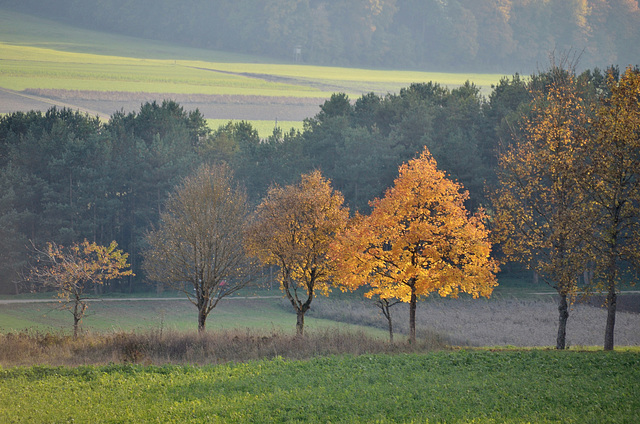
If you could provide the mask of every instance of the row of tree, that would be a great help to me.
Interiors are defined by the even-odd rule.
[[[567,319],[569,315],[568,303],[581,291],[605,291],[608,312],[604,346],[606,350],[613,349],[617,294],[621,283],[625,278],[634,278],[630,271],[640,269],[640,252],[637,243],[640,238],[640,70],[628,68],[619,80],[613,72],[608,75],[608,91],[596,103],[581,95],[583,91],[573,73],[559,67],[552,67],[553,82],[548,90],[537,92],[521,136],[500,157],[498,186],[493,197],[495,212],[495,231],[507,257],[525,262],[556,289],[560,297],[557,348],[564,348]],[[582,273],[585,277],[580,285],[578,278]]]
[[[397,301],[410,303],[410,340],[415,342],[415,316],[417,300],[436,292],[442,297],[468,293],[474,297],[490,295],[496,283],[497,262],[492,257],[486,215],[482,209],[470,216],[466,208],[467,192],[440,170],[426,147],[418,157],[400,165],[399,175],[381,199],[372,200],[370,214],[349,216],[343,197],[318,171],[302,175],[301,183],[271,187],[251,220],[245,207],[246,196],[230,185],[227,170],[203,168],[193,182],[188,181],[171,197],[169,210],[162,215],[159,229],[150,233],[146,267],[153,279],[193,290],[199,313],[199,329],[203,329],[206,316],[222,297],[248,283],[247,273],[252,267],[246,257],[256,256],[263,265],[276,265],[281,288],[296,311],[298,333],[303,334],[304,318],[317,291],[326,295],[332,285],[351,290],[366,286],[368,298],[376,296],[390,323],[389,306]],[[579,292],[606,291],[607,320],[604,349],[613,350],[617,293],[627,271],[640,269],[640,252],[636,245],[640,235],[640,70],[628,68],[620,78],[612,71],[607,75],[607,90],[595,101],[581,94],[588,93],[572,70],[553,64],[548,74],[550,84],[535,93],[519,136],[499,154],[498,183],[492,195],[494,233],[508,258],[522,261],[555,288],[560,296],[557,349],[564,349],[569,306]],[[580,285],[577,277],[584,273],[590,276]],[[319,117],[328,110],[326,103]]]
[[[64,0],[44,5],[39,0],[4,1],[0,5],[59,19],[89,28],[213,49],[258,54],[325,65],[351,65],[459,70],[488,70],[533,73],[538,65],[546,62],[547,51],[573,48],[584,52],[582,63],[589,67],[602,63],[634,64],[640,54],[640,13],[637,0],[492,0],[488,1],[460,0],[271,0],[257,2],[253,0],[193,0],[178,3],[168,0],[102,0],[95,2]],[[300,55],[294,54],[296,47],[301,49]]]
[[[437,292],[441,296],[457,297],[460,292],[489,297],[496,284],[497,262],[490,257],[491,248],[483,212],[469,215],[464,205],[465,195],[460,185],[448,179],[425,148],[421,156],[400,167],[400,174],[383,198],[375,201],[370,215],[355,214],[351,219],[343,197],[318,170],[303,175],[300,182],[282,187],[273,185],[253,214],[249,212],[246,194],[232,179],[230,169],[225,165],[201,167],[193,177],[188,177],[170,196],[157,228],[148,233],[144,267],[150,279],[183,292],[198,309],[198,330],[204,331],[207,317],[222,298],[244,287],[257,277],[258,265],[275,266],[281,289],[297,313],[297,335],[303,335],[305,315],[317,293],[328,295],[332,286],[353,290],[363,286],[369,286],[368,297],[376,296],[382,301],[402,301],[410,304],[410,341],[416,342],[415,315],[418,298]]]

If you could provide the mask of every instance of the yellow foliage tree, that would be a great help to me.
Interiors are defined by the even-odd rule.
[[[248,236],[248,249],[265,265],[274,265],[278,267],[278,277],[282,291],[291,303],[297,314],[297,335],[304,335],[304,315],[309,309],[316,291],[325,295],[329,292],[333,271],[332,263],[327,260],[328,247],[335,234],[344,228],[348,219],[348,209],[343,206],[344,199],[340,192],[333,190],[329,180],[324,179],[319,171],[303,175],[300,184],[283,187],[272,187],[258,208]]]
[[[38,252],[40,256],[36,265],[31,270],[31,279],[38,281],[46,287],[54,288],[63,307],[72,313],[74,318],[73,333],[77,337],[80,323],[88,306],[86,300],[86,290],[95,285],[101,285],[106,281],[132,275],[127,262],[128,254],[117,248],[117,244],[114,240],[109,246],[101,246],[86,240],[81,243],[75,243],[68,248],[54,243],[47,243],[45,249]]]
[[[491,245],[488,239],[488,231],[484,224],[485,214],[481,211],[471,216],[463,205],[468,196],[461,185],[447,178],[444,172],[437,169],[437,164],[426,148],[419,157],[404,164],[399,169],[399,176],[383,198],[371,201],[372,211],[368,216],[357,215],[346,230],[337,236],[331,250],[331,256],[337,266],[337,284],[343,288],[352,290],[368,284],[367,297],[378,296],[382,299],[396,299],[410,304],[410,340],[415,342],[415,312],[418,298],[435,292],[442,296],[456,297],[461,293],[469,293],[475,298],[490,295],[497,284],[495,274],[498,270],[497,262],[490,257]]]
[[[589,139],[590,113],[577,91],[573,73],[555,67],[552,71],[553,81],[546,93],[535,93],[531,116],[525,124],[523,137],[501,155],[498,173],[500,185],[493,197],[493,202],[496,213],[494,232],[508,258],[522,262],[535,271],[560,295],[558,335],[556,341],[556,349],[564,349],[566,342],[566,326],[569,315],[568,305],[573,301],[577,290],[577,276],[587,268],[589,259],[585,248],[591,225],[589,205],[582,184],[586,177],[586,145]]]
[[[608,86],[612,94],[604,100],[598,110],[591,154],[590,178],[585,186],[591,197],[593,214],[597,217],[596,225],[592,226],[594,246],[594,259],[597,266],[596,281],[596,288],[606,290],[608,311],[605,333],[604,350],[612,350],[614,346],[614,332],[617,297],[622,271],[627,263],[640,269],[640,250],[637,245],[640,238],[640,72],[636,69],[628,68],[618,82],[612,73],[608,74]]]

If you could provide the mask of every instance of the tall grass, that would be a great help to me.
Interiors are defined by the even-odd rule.
[[[46,365],[61,366],[96,365],[114,363],[171,364],[216,364],[230,362],[241,362],[269,358],[307,359],[327,355],[423,352],[444,348],[446,344],[438,337],[422,338],[414,345],[404,343],[390,344],[380,338],[374,337],[362,331],[346,330],[337,327],[308,331],[305,337],[298,337],[294,334],[273,330],[268,332],[249,329],[224,330],[199,334],[195,332],[164,330],[155,330],[131,332],[86,333],[76,339],[66,333],[36,332],[32,331],[12,332],[0,335],[0,366]]]

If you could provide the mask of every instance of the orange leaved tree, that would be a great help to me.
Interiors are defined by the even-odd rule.
[[[463,205],[469,194],[462,192],[462,186],[446,177],[445,173],[437,169],[437,164],[426,148],[419,157],[402,165],[399,170],[399,176],[382,199],[377,199],[371,203],[373,210],[369,216],[357,216],[347,230],[338,235],[332,245],[331,256],[335,261],[337,269],[337,285],[352,290],[367,284],[370,289],[365,295],[370,298],[377,295],[382,299],[397,299],[410,304],[410,341],[415,342],[415,313],[418,298],[435,292],[442,296],[457,297],[459,293],[469,293],[475,298],[490,295],[497,284],[495,274],[498,270],[498,264],[490,257],[491,245],[488,239],[488,230],[484,227],[485,214],[481,211],[471,216]]]
[[[278,269],[278,277],[282,290],[293,306],[297,315],[296,333],[303,336],[304,326],[304,315],[309,309],[316,291],[326,295],[329,291],[333,268],[327,257],[327,250],[335,234],[343,229],[348,219],[348,209],[343,206],[344,200],[341,193],[333,190],[328,180],[324,179],[318,170],[308,174],[303,175],[300,184],[283,187],[271,187],[266,197],[258,207],[249,231],[248,248],[265,265],[276,265]]]
[[[54,288],[63,307],[71,312],[74,318],[73,333],[77,337],[80,323],[87,308],[87,301],[86,291],[93,286],[102,284],[106,281],[133,274],[127,263],[128,254],[117,248],[117,244],[114,240],[109,246],[102,246],[86,240],[81,243],[74,243],[68,248],[52,243],[47,243],[45,249],[38,252],[40,256],[37,263],[31,270],[31,278],[41,283],[46,287]]]

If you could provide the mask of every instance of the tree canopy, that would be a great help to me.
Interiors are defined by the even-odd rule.
[[[463,204],[467,195],[459,184],[448,179],[443,171],[437,170],[437,164],[426,148],[419,157],[404,164],[399,168],[399,175],[383,198],[372,202],[373,209],[370,215],[357,217],[347,230],[339,235],[336,242],[332,246],[331,255],[338,269],[337,284],[349,289],[354,289],[364,285],[368,287],[367,298],[376,295],[383,299],[397,299],[410,304],[410,339],[415,341],[415,312],[417,299],[435,292],[442,296],[456,297],[461,293],[469,293],[474,297],[490,295],[497,284],[495,274],[498,270],[498,264],[490,257],[491,245],[488,239],[488,231],[484,224],[485,216],[482,210],[470,216]]]
[[[160,216],[158,227],[147,234],[146,239],[149,248],[145,252],[144,270],[152,281],[168,284],[171,288],[185,293],[190,301],[198,308],[198,330],[204,331],[207,317],[221,299],[246,286],[256,276],[256,267],[246,254],[244,238],[249,211],[245,192],[234,182],[230,168],[224,165],[212,166],[204,165],[192,176],[185,178],[169,197]]]
[[[328,294],[334,271],[332,262],[328,260],[327,253],[333,236],[345,226],[348,218],[348,209],[343,206],[344,199],[340,193],[333,190],[328,179],[323,178],[319,170],[308,174],[303,174],[300,183],[283,187],[275,186],[270,189],[267,195],[258,207],[252,224],[249,230],[248,248],[263,264],[276,266],[281,289],[297,313],[297,333],[302,336],[304,329],[304,315],[308,311],[316,293]]]

